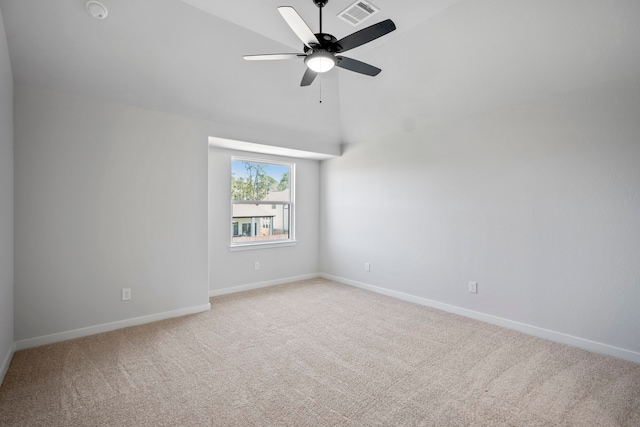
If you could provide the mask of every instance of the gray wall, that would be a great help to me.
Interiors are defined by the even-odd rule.
[[[307,160],[211,148],[209,152],[209,182],[210,290],[215,294],[240,286],[252,287],[284,281],[291,278],[318,274],[319,256],[319,161]],[[296,164],[296,246],[229,252],[230,227],[229,206],[231,194],[230,189],[230,160],[232,155],[252,158],[292,162]],[[254,262],[260,262],[260,271],[255,271]]]
[[[345,149],[344,156],[321,163],[321,271],[337,277],[463,308],[640,353],[640,176],[640,76],[535,101],[525,105],[489,112],[431,126],[427,113],[412,126]],[[478,281],[479,294],[468,294],[468,281]],[[364,272],[364,262],[371,262],[371,273]]]
[[[13,325],[13,290],[14,286],[13,257],[13,161],[13,81],[2,15],[0,11],[0,383],[4,375],[4,370],[11,354],[14,334]]]
[[[208,304],[207,263],[207,133],[197,121],[159,112],[70,96],[16,85],[15,95],[15,337],[17,341],[113,322]],[[131,287],[133,298],[128,302],[120,301],[120,289]]]

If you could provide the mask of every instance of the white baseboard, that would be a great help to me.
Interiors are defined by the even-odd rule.
[[[341,283],[421,305],[437,309],[470,318],[521,332],[530,335],[593,352],[608,355],[640,364],[640,353],[633,351],[601,343],[530,325],[459,307],[420,297],[339,277],[326,274],[320,274],[321,277]]]
[[[10,347],[8,352],[5,357],[0,368],[0,385],[1,385],[3,381],[11,363],[15,349],[15,343],[13,343]]]
[[[181,309],[128,319],[124,320],[87,327],[64,332],[17,341],[14,345],[16,351],[53,343],[111,331],[123,328],[140,325],[166,319],[207,311],[211,309],[211,303],[189,307]]]
[[[304,280],[316,278],[322,276],[318,273],[314,273],[312,274],[304,275],[278,279],[250,284],[211,290],[209,292],[209,297],[213,297],[223,295],[239,292],[283,284]]]

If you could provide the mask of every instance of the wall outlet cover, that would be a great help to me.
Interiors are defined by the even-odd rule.
[[[477,293],[477,282],[471,282],[470,280],[469,285],[469,292],[472,293]]]

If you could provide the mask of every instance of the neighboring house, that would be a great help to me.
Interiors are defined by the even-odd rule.
[[[273,220],[273,225],[275,229],[274,234],[288,234],[289,230],[290,215],[289,208],[290,205],[284,204],[271,204],[271,210],[274,215]],[[290,190],[285,190],[274,192],[270,192],[264,200],[267,201],[290,202]]]
[[[275,214],[267,211],[266,208],[256,205],[233,204],[233,237],[243,237],[266,236],[273,235],[274,225],[273,219]]]
[[[259,204],[234,204],[232,221],[234,242],[239,242],[255,240],[250,238],[256,237],[260,240],[276,240],[289,237],[290,223],[289,204],[275,203],[268,202],[289,202],[290,194],[289,190],[282,190],[284,191],[272,192],[266,196]]]

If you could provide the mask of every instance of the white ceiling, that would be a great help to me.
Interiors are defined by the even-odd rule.
[[[312,0],[266,1],[255,0],[243,1],[197,0],[180,0],[186,3],[247,29],[263,35],[291,48],[291,52],[300,51],[302,46],[300,41],[284,22],[277,10],[277,6],[288,5],[293,6],[314,32],[319,32],[319,11]],[[355,1],[355,0],[330,0],[323,9],[323,32],[332,34],[339,39],[360,29],[386,19],[392,19],[398,28],[394,35],[407,31],[436,15],[461,0],[405,0],[401,1],[381,0],[374,0],[368,1],[379,8],[380,12],[356,27],[355,27],[335,17]],[[370,49],[372,45],[362,46],[362,50]]]
[[[322,105],[319,101],[320,81],[305,89],[298,86],[305,68],[302,61],[247,62],[241,59],[243,54],[298,52],[302,45],[277,12],[277,5],[293,5],[315,32],[319,12],[311,0],[238,0],[102,0],[109,10],[108,19],[101,21],[90,18],[84,8],[85,0],[0,0],[0,8],[6,29],[15,83],[249,127],[312,134],[319,140],[332,144],[364,141],[377,134],[412,130],[430,123],[525,102],[532,99],[575,90],[640,73],[640,1],[627,0],[372,0],[383,11],[364,23],[363,27],[391,17],[399,30],[345,54],[384,69],[375,79],[337,68],[322,77]],[[331,0],[324,11],[324,31],[341,38],[357,29],[336,18],[336,14],[351,4],[352,0]]]

